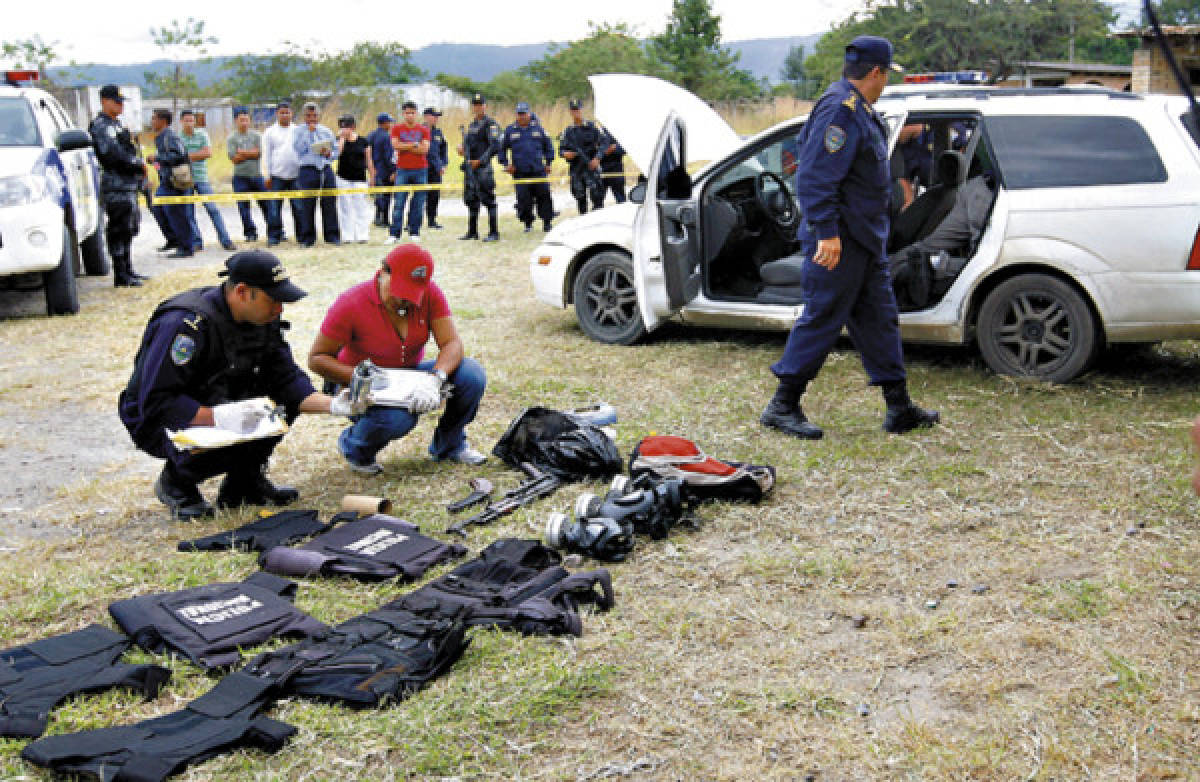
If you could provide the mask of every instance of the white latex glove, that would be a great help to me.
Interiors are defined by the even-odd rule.
[[[216,427],[240,434],[248,434],[257,429],[260,423],[271,415],[274,407],[267,400],[259,399],[252,399],[222,404],[213,407],[213,420]]]
[[[414,388],[412,394],[412,400],[409,408],[411,413],[418,414],[426,413],[437,409],[442,403],[442,384],[440,379],[432,373],[427,373]]]
[[[370,393],[367,394],[368,398],[360,401],[358,405],[354,405],[349,389],[342,389],[331,401],[330,408],[330,414],[350,417],[364,413],[370,402]]]

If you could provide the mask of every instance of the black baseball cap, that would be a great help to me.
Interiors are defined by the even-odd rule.
[[[234,253],[226,261],[226,269],[219,272],[219,276],[227,277],[231,283],[243,283],[262,290],[273,299],[282,303],[289,303],[297,301],[306,296],[307,292],[292,283],[280,260],[272,253],[262,250],[251,250]]]
[[[347,114],[339,117],[338,122],[338,127],[356,127],[356,121],[353,115]]]
[[[103,85],[99,92],[100,99],[110,99],[122,103],[126,100],[125,96],[121,94],[120,89],[117,85],[113,84]]]
[[[582,109],[582,101],[579,99],[571,99],[569,102],[569,110],[577,110]]]
[[[475,93],[472,98],[471,103],[474,105],[481,105],[486,104],[486,100],[484,96],[480,93]]]
[[[423,115],[439,117],[442,116],[442,112],[432,107],[428,107],[423,110]]]

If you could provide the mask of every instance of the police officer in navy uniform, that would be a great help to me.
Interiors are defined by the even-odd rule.
[[[600,163],[601,182],[600,187],[600,206],[603,206],[605,192],[611,190],[615,203],[620,204],[626,202],[623,160],[626,152],[613,135],[605,128],[602,132]]]
[[[872,106],[887,84],[893,49],[889,40],[874,36],[858,36],[846,48],[842,79],[830,86],[813,109],[801,133],[796,176],[796,195],[805,219],[797,233],[805,259],[803,283],[804,309],[792,328],[781,359],[771,367],[780,384],[761,417],[761,424],[800,438],[819,439],[823,430],[808,421],[798,403],[809,382],[816,376],[843,329],[848,328],[872,384],[881,386],[887,407],[883,429],[898,434],[937,423],[939,413],[918,407],[909,398],[898,323],[898,313],[884,252],[889,228],[890,172],[887,129]]]
[[[448,164],[448,143],[443,132],[436,123],[443,113],[434,108],[428,106],[423,112],[431,137],[429,150],[427,154],[427,183],[432,184],[442,184],[445,169]],[[443,225],[436,221],[441,192],[439,188],[432,188],[426,193],[425,208],[428,227],[432,229],[443,229]]]
[[[395,152],[391,142],[390,131],[395,119],[387,112],[382,112],[377,115],[377,128],[367,136],[367,140],[374,170],[373,186],[389,186],[395,183]],[[374,226],[390,226],[392,192],[376,193]]]
[[[115,287],[138,287],[146,277],[135,272],[132,265],[132,241],[139,231],[140,217],[137,195],[145,180],[145,164],[141,158],[128,130],[117,119],[123,110],[124,97],[116,85],[108,84],[99,90],[102,110],[90,124],[89,129],[97,157],[102,168],[101,183],[102,201],[106,219],[106,241],[113,268]]]
[[[584,120],[582,116],[582,101],[573,98],[568,104],[573,123],[564,130],[560,136],[559,154],[570,164],[570,187],[577,204],[579,215],[588,212],[588,198],[591,198],[592,208],[601,208],[603,199],[603,181],[600,174],[602,131],[592,120]]]
[[[464,133],[464,147],[460,146],[459,151],[464,157],[464,201],[468,209],[468,228],[466,234],[458,238],[465,240],[479,239],[478,220],[481,205],[488,209],[489,231],[483,242],[498,241],[498,213],[495,195],[495,182],[491,162],[493,156],[498,152],[502,131],[497,122],[486,114],[486,98],[477,92],[472,99],[473,120]]]
[[[268,251],[254,250],[232,254],[220,275],[227,278],[222,285],[194,289],[159,303],[145,330],[129,382],[119,397],[118,413],[137,448],[166,461],[153,489],[176,519],[188,520],[211,515],[214,510],[198,490],[200,481],[224,473],[217,498],[218,507],[289,504],[299,496],[296,489],[274,485],[265,475],[267,461],[283,435],[258,439],[197,453],[178,449],[168,438],[167,431],[212,425],[239,434],[251,433],[266,419],[281,413],[289,424],[301,413],[329,413],[348,416],[353,412],[348,392],[334,398],[315,391],[308,375],[297,366],[282,335],[288,324],[280,319],[284,304],[297,301],[307,294],[293,283],[279,260]]]
[[[506,171],[516,179],[544,179],[550,172],[554,156],[553,145],[540,124],[533,124],[528,102],[519,102],[516,106],[516,121],[505,129],[499,152],[499,161]],[[548,231],[552,228],[553,208],[548,182],[516,183],[516,208],[518,219],[524,224],[526,233],[530,231],[534,218],[534,203],[536,202],[537,216],[543,220],[543,230]]]

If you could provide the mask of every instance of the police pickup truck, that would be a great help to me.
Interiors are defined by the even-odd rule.
[[[98,166],[87,131],[77,128],[52,94],[26,84],[37,79],[36,71],[9,71],[0,85],[0,288],[21,289],[44,287],[48,314],[75,314],[80,308],[75,276],[82,271],[90,275],[107,275],[110,266],[104,242]]]

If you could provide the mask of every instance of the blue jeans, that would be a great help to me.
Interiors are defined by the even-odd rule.
[[[202,203],[218,235],[218,239],[222,245],[230,244],[231,240],[216,204],[210,201]],[[202,245],[201,235],[195,217],[195,211],[193,207],[188,216],[192,231],[194,249],[200,249]],[[192,186],[195,194],[208,195],[214,194],[209,182],[197,182]]]
[[[237,205],[245,239],[250,242],[257,238],[257,230],[252,217],[252,201],[238,201]],[[260,176],[244,176],[234,175],[232,183],[234,193],[252,192],[257,193],[265,192],[264,179]],[[262,212],[265,220],[269,225],[269,209],[267,200],[258,200],[258,205]]]
[[[267,218],[267,235],[269,241],[278,242],[282,241],[286,238],[283,227],[282,210],[285,199],[274,199],[264,202],[268,205]],[[271,177],[270,192],[292,191],[296,189],[296,178],[288,179],[280,177]],[[290,206],[294,226],[299,226],[299,206],[296,199],[286,199]]]
[[[413,235],[418,235],[421,225],[426,191],[420,190],[412,193],[412,199],[408,210],[407,225],[408,232]],[[390,229],[390,234],[395,237],[400,237],[405,229],[404,218],[405,205],[408,200],[409,192],[396,192]],[[423,168],[418,170],[402,169],[396,169],[395,185],[423,185],[427,183],[427,170]]]
[[[448,377],[454,388],[445,405],[428,450],[435,459],[447,458],[459,452],[466,444],[465,428],[475,417],[486,386],[486,375],[482,366],[474,359],[464,358],[458,368]],[[402,438],[414,428],[419,417],[402,408],[372,406],[339,435],[339,448],[344,456],[359,464],[370,464],[382,448],[392,441]],[[427,359],[418,364],[418,369],[429,370],[435,364],[435,359]]]
[[[165,205],[157,204],[152,208],[160,211],[163,217],[169,226],[177,244],[177,249],[190,254],[199,238],[193,232],[192,226],[194,221],[189,220],[189,211],[195,213],[191,204],[173,204]],[[172,196],[187,195],[188,191],[179,190],[168,185],[160,183],[155,195],[162,196]]]

